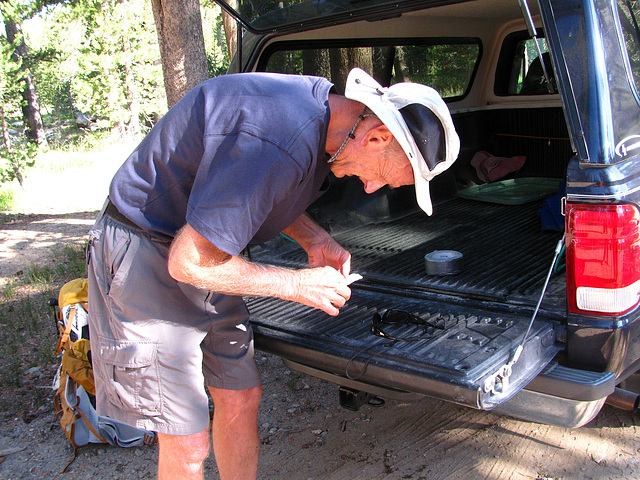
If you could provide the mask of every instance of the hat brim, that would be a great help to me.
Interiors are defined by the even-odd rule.
[[[429,189],[429,181],[438,174],[447,169],[457,158],[459,151],[459,139],[456,132],[447,106],[435,90],[427,86],[414,83],[402,83],[396,84],[389,88],[384,88],[362,69],[354,68],[348,76],[345,92],[346,97],[364,104],[384,123],[401,146],[409,159],[413,170],[417,202],[421,209],[429,215],[433,212]],[[426,160],[423,156],[412,133],[400,112],[402,108],[415,103],[425,106],[438,118],[442,125],[444,134],[445,158],[430,169]]]

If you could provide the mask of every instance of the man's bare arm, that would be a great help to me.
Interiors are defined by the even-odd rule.
[[[291,270],[249,262],[242,257],[229,255],[216,247],[187,224],[177,235],[171,246],[168,265],[171,276],[177,280],[208,290],[231,295],[262,296],[274,297],[296,302],[322,310],[331,315],[337,315],[351,293],[344,276],[334,268],[329,266],[299,270]]]
[[[330,266],[341,272],[345,277],[349,275],[351,257],[348,251],[341,246],[332,238],[328,232],[321,227],[312,219],[308,215],[303,214],[293,223],[282,232],[297,242],[308,254],[310,267]]]

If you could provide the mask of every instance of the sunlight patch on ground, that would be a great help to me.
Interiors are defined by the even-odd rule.
[[[108,164],[102,164],[95,167],[78,168],[55,174],[40,172],[35,172],[26,179],[19,209],[21,213],[64,213],[99,210],[104,202],[107,194],[110,181],[118,165]]]
[[[69,161],[69,156],[55,151],[46,152],[37,158],[37,167],[30,170],[22,188],[18,187],[19,197],[12,212],[27,215],[0,225],[0,286],[7,284],[11,279],[28,271],[32,266],[45,265],[54,255],[55,251],[65,245],[85,243],[88,237],[88,233],[105,201],[112,176],[136,145],[123,141],[113,144],[99,152],[81,153]],[[75,166],[64,165],[71,161]]]
[[[95,220],[93,215],[82,214],[82,216],[65,218],[57,217],[31,221],[20,221],[0,226],[0,286],[5,285],[13,278],[24,273],[31,267],[35,265],[44,265],[51,261],[56,251],[64,245],[76,244],[80,245],[87,241],[89,231]]]

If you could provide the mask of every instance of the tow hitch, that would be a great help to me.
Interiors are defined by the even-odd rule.
[[[379,407],[385,404],[384,400],[372,394],[365,392],[342,386],[339,389],[339,400],[340,406],[346,409],[354,411],[358,411],[362,405],[366,404],[375,407]]]

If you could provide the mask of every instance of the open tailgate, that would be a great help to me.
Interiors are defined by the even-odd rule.
[[[553,358],[559,350],[551,322],[536,320],[519,359],[513,366],[510,377],[500,377],[499,373],[507,363],[528,325],[527,319],[506,315],[478,315],[465,311],[464,307],[446,306],[413,298],[403,298],[378,291],[354,288],[352,298],[337,317],[297,304],[266,298],[247,300],[258,348],[279,355],[287,360],[332,374],[334,383],[347,384],[341,379],[352,380],[389,390],[423,394],[482,409],[490,409],[508,400],[528,384]],[[418,313],[435,326],[428,331],[428,339],[412,342],[395,342],[371,334],[371,318],[383,304]],[[400,336],[413,334],[398,328],[394,333]]]

